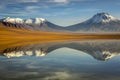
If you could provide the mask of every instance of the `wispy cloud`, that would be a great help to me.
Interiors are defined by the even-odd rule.
[[[25,2],[23,3],[32,2],[39,2],[39,0],[17,0],[20,2]]]
[[[24,4],[30,3],[38,4],[42,4],[42,6],[40,7],[47,8],[44,6],[48,5],[47,6],[49,5],[47,4],[54,3],[54,5],[63,6],[67,3],[79,2],[90,1],[94,1],[92,0],[11,0],[13,1],[7,0],[3,0],[5,1],[0,1],[0,9],[6,7],[7,5],[11,5],[16,4],[17,5],[18,3],[18,5],[22,3],[26,3]],[[49,7],[51,7],[50,4]],[[26,5],[22,5],[24,6]],[[63,5],[60,5],[61,4]],[[52,4],[52,6],[53,6],[53,5]]]
[[[36,3],[40,1],[38,0],[3,0],[5,1],[0,1],[0,7],[4,8],[3,7],[3,6],[6,7],[6,6],[11,4],[11,5],[15,4],[26,3],[31,3],[29,2],[34,3]]]
[[[80,12],[98,12],[102,10],[103,9],[91,8],[86,8],[88,9],[83,9],[77,10]]]
[[[26,10],[30,10],[42,8],[38,6],[26,6]]]
[[[36,10],[44,8],[49,8],[49,6],[45,5],[40,6],[36,5],[37,6],[26,6],[25,9],[28,10]]]
[[[48,1],[59,3],[67,3],[69,1],[67,0],[50,0]]]
[[[64,3],[73,2],[77,2],[90,1],[95,1],[93,0],[47,0],[49,1],[59,3]]]

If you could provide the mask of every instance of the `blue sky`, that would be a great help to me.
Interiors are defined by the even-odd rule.
[[[47,19],[47,20],[59,25],[66,26],[78,23],[86,20],[93,16],[94,14],[102,12],[107,12],[116,17],[120,19],[120,0],[0,0],[0,18],[9,17],[16,17],[25,18],[30,18],[39,17]]]

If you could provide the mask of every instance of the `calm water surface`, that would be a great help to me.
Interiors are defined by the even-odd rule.
[[[66,42],[52,43],[36,44],[24,46],[18,46],[10,48],[3,49],[1,52],[0,59],[0,80],[120,80],[120,41],[118,40],[94,40],[92,41],[80,41]]]

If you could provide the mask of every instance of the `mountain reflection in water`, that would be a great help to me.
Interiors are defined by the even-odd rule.
[[[23,46],[18,46],[10,48],[2,49],[0,52],[0,65],[1,63],[0,70],[0,80],[22,80],[20,79],[27,80],[76,80],[80,79],[85,80],[91,80],[95,79],[100,80],[107,80],[105,79],[112,80],[120,80],[119,76],[120,74],[120,68],[119,70],[120,64],[119,65],[120,59],[120,55],[119,57],[120,49],[120,41],[118,40],[92,40],[94,41],[89,40],[87,41],[79,41],[65,42],[49,43],[39,44],[35,44]]]
[[[81,51],[88,54],[92,56],[96,59],[98,60],[102,60],[104,61],[109,59],[119,54],[120,52],[120,41],[116,40],[115,42],[115,40],[113,41],[109,40],[111,41],[84,41],[78,42],[80,41],[73,42],[75,41],[71,42],[66,42],[52,43],[40,44],[36,44],[25,46],[10,48],[5,49],[1,52],[2,54],[0,55],[6,56],[8,58],[16,57],[20,57],[25,55],[32,56],[36,56],[36,57],[40,56],[44,56],[53,51],[58,49],[66,47],[72,49],[76,50]]]

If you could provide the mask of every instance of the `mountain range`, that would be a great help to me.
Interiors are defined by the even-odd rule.
[[[11,17],[4,18],[0,20],[0,23],[7,27],[12,27],[16,28],[27,29],[41,31],[62,31],[77,32],[119,32],[120,30],[120,20],[112,16],[108,13],[98,13],[96,14],[91,18],[83,22],[76,24],[68,26],[67,27],[61,26],[54,24],[47,20],[42,18],[32,18],[28,19],[14,18],[9,18]]]

